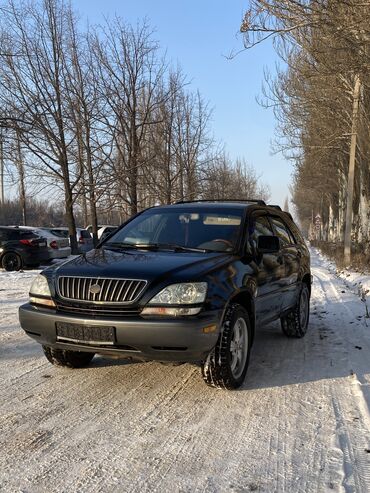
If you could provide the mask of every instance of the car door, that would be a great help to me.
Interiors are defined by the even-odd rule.
[[[271,219],[275,235],[279,237],[281,246],[281,250],[284,261],[285,272],[282,280],[281,303],[282,312],[287,310],[296,304],[298,289],[298,280],[300,265],[300,253],[292,233],[287,225],[281,217],[273,216]]]
[[[257,286],[257,291],[255,303],[256,311],[256,320],[258,324],[265,323],[276,318],[280,315],[281,307],[281,292],[285,274],[284,259],[280,252],[272,253],[259,253],[257,249],[258,236],[273,236],[274,234],[272,226],[266,214],[252,216],[250,224],[249,237],[249,242],[254,260],[251,265],[255,272],[255,278]]]

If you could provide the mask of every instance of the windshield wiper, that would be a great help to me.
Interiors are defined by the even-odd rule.
[[[167,249],[176,251],[181,252],[198,252],[205,253],[210,250],[193,247],[189,247],[170,243],[140,243],[132,244],[134,243],[115,242],[110,243],[106,243],[103,247],[109,247],[125,249],[127,248],[134,249],[141,249],[154,250]]]
[[[102,245],[103,248],[108,248],[127,249],[136,249],[137,247],[137,245],[131,243],[117,242],[109,242]]]
[[[154,250],[167,249],[176,251],[181,252],[198,252],[205,253],[211,251],[211,250],[193,247],[189,247],[170,243],[139,243],[133,244],[135,243],[115,242],[109,242],[101,246],[107,248],[111,247],[121,249],[141,249]]]
[[[176,244],[168,243],[149,243],[145,244],[136,244],[136,247],[139,248],[154,250],[167,249],[182,252],[198,252],[205,253],[209,250],[193,247],[189,247]]]

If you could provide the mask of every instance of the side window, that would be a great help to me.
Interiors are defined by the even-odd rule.
[[[258,236],[273,236],[273,232],[269,221],[267,216],[260,216],[253,219],[252,220],[251,228],[249,232],[250,244],[255,250],[257,247]]]
[[[271,220],[272,221],[275,232],[276,235],[280,238],[281,244],[282,247],[293,244],[295,243],[293,235],[292,235],[287,227],[280,218],[274,217],[272,217]]]
[[[19,238],[19,230],[8,230],[7,235],[7,239],[11,241],[18,240]]]
[[[290,228],[290,229],[293,233],[294,236],[297,243],[300,243],[298,242],[305,244],[305,241],[298,227],[292,221]]]

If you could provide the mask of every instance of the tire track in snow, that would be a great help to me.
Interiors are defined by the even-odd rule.
[[[348,493],[370,491],[370,465],[369,456],[365,452],[370,441],[370,434],[368,404],[361,387],[359,384],[354,392],[355,379],[354,375],[350,378],[350,384],[347,389],[348,393],[347,399],[343,399],[343,395],[338,396],[338,389],[332,385],[331,392],[334,412],[337,423],[336,432],[338,446],[342,449],[343,472],[343,488]],[[326,269],[318,268],[315,272],[315,278],[319,282],[320,288],[326,300],[326,305],[336,307],[328,310],[328,319],[338,319],[352,323],[363,309],[357,296],[347,291],[343,281],[333,277]],[[354,353],[355,343],[353,339],[353,329],[344,322],[340,324],[336,335],[345,341],[345,354],[349,373],[354,373],[353,368],[360,367],[365,368],[364,361],[369,353],[368,349],[370,349],[367,338],[362,338],[361,344],[365,351]],[[362,323],[358,330],[366,330],[366,323]],[[340,296],[338,290],[345,295],[344,297]],[[356,416],[361,415],[361,420]]]
[[[343,476],[343,452],[338,439],[340,432],[351,445],[354,474],[359,478],[352,482],[357,493],[364,493],[369,484],[367,456],[362,450],[367,429],[359,403],[357,378],[370,372],[365,353],[370,342],[364,327],[354,324],[349,335],[346,326],[353,317],[341,304],[329,284],[338,292],[341,285],[313,258],[315,279],[312,324],[304,340],[284,339],[277,324],[258,331],[245,384],[239,392],[217,391],[204,386],[197,368],[186,365],[174,367],[154,363],[136,364],[115,363],[98,358],[90,368],[75,372],[49,366],[35,342],[33,350],[26,336],[12,347],[5,337],[4,352],[10,359],[0,358],[0,370],[4,378],[0,383],[0,449],[1,487],[6,493],[21,490],[29,492],[149,492],[212,492],[321,493],[325,491],[344,491],[343,482],[351,486],[352,475]],[[7,331],[6,323],[17,325],[16,303],[7,305],[8,319],[0,321],[0,335]],[[361,340],[362,352],[354,349],[356,336]],[[345,301],[356,302],[356,297],[344,295]],[[26,283],[22,289],[16,287],[15,292],[26,292]],[[355,370],[356,378],[350,375],[351,367]],[[338,404],[336,416],[333,401]]]

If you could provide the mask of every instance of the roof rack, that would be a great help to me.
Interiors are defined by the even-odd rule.
[[[194,200],[178,201],[174,203],[177,204],[195,203],[199,202],[240,202],[255,203],[259,205],[266,205],[265,201],[257,199],[196,199],[198,200]]]

